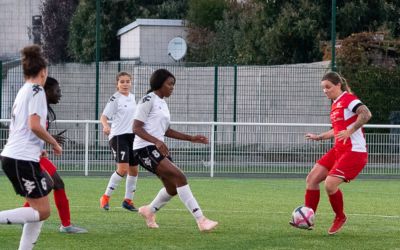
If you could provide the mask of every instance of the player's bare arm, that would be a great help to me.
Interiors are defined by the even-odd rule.
[[[316,134],[308,133],[304,136],[306,137],[304,138],[317,141],[322,140],[326,140],[334,137],[334,131],[332,128],[331,130],[324,132],[320,134]]]
[[[57,155],[61,155],[62,151],[61,147],[58,143],[40,124],[40,116],[39,116],[35,114],[30,116],[29,121],[29,125],[33,133],[41,139],[50,144],[53,148],[55,154]]]
[[[103,132],[107,135],[109,135],[111,130],[110,126],[109,126],[107,117],[105,115],[101,115],[100,120],[103,127]]]
[[[356,113],[358,116],[356,121],[352,127],[346,130],[340,131],[337,136],[338,139],[340,140],[344,140],[344,142],[356,131],[369,121],[371,119],[372,115],[370,111],[366,105],[362,105],[357,108]]]
[[[176,139],[181,140],[189,141],[195,143],[199,143],[208,144],[208,138],[202,135],[197,135],[193,136],[182,133],[177,131],[170,128],[169,127],[165,134],[165,136]]]

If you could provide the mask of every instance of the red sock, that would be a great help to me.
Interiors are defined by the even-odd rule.
[[[313,190],[307,189],[305,195],[305,206],[308,207],[312,208],[314,211],[315,212],[316,212],[320,198],[320,190]]]
[[[335,193],[331,195],[329,195],[329,200],[332,208],[336,215],[336,217],[340,217],[341,218],[345,217],[345,215],[343,211],[344,204],[343,203],[343,195],[340,189],[337,189],[339,190]]]
[[[64,226],[68,226],[71,224],[70,221],[70,213],[69,202],[68,200],[64,189],[60,189],[58,190],[54,190],[54,199],[62,225]]]

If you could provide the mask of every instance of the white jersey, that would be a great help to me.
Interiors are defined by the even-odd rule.
[[[167,104],[164,99],[162,99],[153,92],[151,92],[142,98],[138,105],[138,107],[135,115],[135,119],[143,122],[144,124],[143,129],[149,134],[164,142],[165,133],[168,129],[170,125],[170,113]],[[143,139],[136,135],[133,148],[134,150],[142,148],[154,144]]]
[[[9,137],[7,143],[2,151],[1,155],[7,157],[20,160],[39,162],[40,155],[44,147],[44,141],[35,135],[29,127],[29,117],[35,114],[40,116],[40,125],[46,130],[47,112],[47,104],[45,92],[42,86],[27,82],[21,88],[18,93],[14,102],[12,110]]]
[[[109,136],[109,140],[111,140],[113,136],[122,134],[133,133],[133,122],[136,109],[136,103],[134,95],[130,93],[127,97],[119,92],[115,92],[110,98],[102,114],[112,121],[111,130]]]

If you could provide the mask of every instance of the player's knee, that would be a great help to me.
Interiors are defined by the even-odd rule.
[[[332,194],[336,193],[336,192],[338,188],[338,186],[334,183],[327,181],[325,183],[325,189],[328,195],[332,195]]]
[[[306,181],[307,187],[318,186],[319,186],[319,180],[317,180],[317,178],[311,173],[309,173],[306,178]]]
[[[51,211],[50,206],[46,207],[41,208],[38,212],[39,212],[40,221],[42,221],[48,219],[50,217]]]

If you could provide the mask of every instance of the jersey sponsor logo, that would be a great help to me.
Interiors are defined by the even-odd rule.
[[[155,157],[157,158],[160,157],[160,153],[156,150],[153,150],[152,153],[154,156]]]
[[[147,95],[142,99],[142,103],[144,103],[148,101],[150,101],[151,97],[152,96]]]
[[[148,166],[151,166],[151,161],[149,157],[145,157],[144,159],[143,157],[144,164]]]
[[[34,92],[33,95],[34,96],[40,92],[41,90],[42,92],[42,87],[41,89],[40,85],[36,85],[36,84],[32,86],[33,92]]]
[[[27,180],[23,178],[22,177],[22,182],[23,180],[24,184],[25,189],[28,193],[29,194],[36,188],[35,183],[33,181]]]

